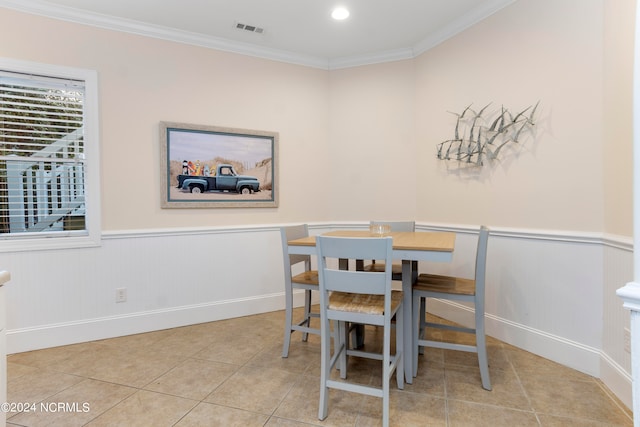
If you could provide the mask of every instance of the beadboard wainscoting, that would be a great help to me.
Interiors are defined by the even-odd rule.
[[[6,289],[7,309],[7,351],[13,353],[205,322],[284,309],[283,274],[278,225],[104,233],[101,247],[93,248],[4,253],[2,267],[12,274],[12,282]],[[599,378],[626,404],[631,407],[630,355],[625,351],[624,329],[629,327],[629,316],[614,292],[632,279],[632,244],[630,238],[595,234],[493,228],[489,239],[486,306],[488,335]],[[417,230],[440,230],[457,232],[453,263],[421,263],[419,270],[472,277],[478,227],[421,223],[416,225]],[[434,301],[428,307],[434,314],[465,324],[472,320],[472,310],[463,305]],[[366,228],[368,223],[309,224],[312,234],[343,228]],[[126,302],[115,302],[118,288],[126,288]],[[297,304],[302,304],[302,294],[296,294]]]

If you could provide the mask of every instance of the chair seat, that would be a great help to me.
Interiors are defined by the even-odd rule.
[[[307,224],[280,227],[282,254],[284,271],[285,309],[284,335],[282,357],[288,357],[291,338],[293,332],[302,332],[302,341],[307,341],[309,333],[321,335],[319,327],[312,327],[312,318],[316,318],[320,315],[311,311],[313,292],[319,292],[319,272],[311,269],[312,261],[310,255],[289,254],[289,241],[309,236]],[[303,315],[294,315],[294,290],[305,290],[297,294],[303,297],[304,303]]]
[[[485,287],[487,246],[489,235],[489,228],[481,226],[478,237],[474,279],[469,279],[446,275],[426,274],[420,274],[412,288],[413,314],[413,363],[414,373],[418,368],[418,356],[421,347],[432,347],[436,348],[477,353],[482,387],[487,390],[491,390],[485,332]],[[426,322],[427,300],[432,298],[472,302],[474,307],[474,327]],[[450,336],[437,341],[427,338],[427,328],[434,328],[471,334],[475,334],[475,345],[471,345],[460,342],[456,336]]]
[[[310,270],[299,274],[292,277],[292,282],[296,283],[300,283],[310,285],[318,285],[319,281],[318,270]]]
[[[475,295],[476,289],[476,281],[472,279],[468,279],[450,276],[427,274],[419,274],[416,284],[413,285],[413,289],[418,291],[437,292],[448,293],[462,295]]]
[[[332,292],[329,299],[328,309],[366,314],[380,315],[384,314],[384,295],[355,294],[343,292]],[[395,312],[402,301],[403,296],[402,291],[391,291],[391,311]]]

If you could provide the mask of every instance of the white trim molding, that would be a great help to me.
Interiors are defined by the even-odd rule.
[[[3,253],[3,268],[11,273],[12,281],[6,286],[7,308],[7,350],[12,353],[169,328],[284,309],[283,278],[279,227],[286,224],[265,224],[261,225],[151,230],[128,230],[104,232],[100,248]],[[631,405],[630,360],[624,349],[624,329],[629,327],[627,313],[616,294],[617,284],[629,282],[633,249],[627,238],[578,232],[494,228],[489,239],[486,300],[487,331],[490,336],[602,379],[625,404]],[[420,263],[419,270],[472,277],[478,225],[417,223],[416,230],[443,230],[456,232],[456,248],[452,263]],[[430,308],[431,312],[464,324],[473,314],[468,307],[435,302]],[[309,222],[310,233],[314,235],[337,229],[366,229],[369,222]],[[116,303],[117,288],[127,288],[127,302]],[[302,304],[301,295],[296,295],[296,304]]]
[[[341,58],[325,58],[261,46],[158,25],[100,14],[76,8],[61,6],[38,0],[0,0],[0,7],[85,25],[187,44],[266,59],[327,70],[338,69],[413,58],[436,46],[500,10],[515,2],[515,0],[487,0],[461,17],[415,45],[372,54]]]

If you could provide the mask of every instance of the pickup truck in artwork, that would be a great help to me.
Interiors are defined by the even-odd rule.
[[[217,166],[215,174],[211,176],[193,175],[177,175],[178,183],[177,187],[184,190],[188,190],[192,193],[202,193],[210,191],[223,191],[236,192],[242,194],[250,194],[254,192],[260,191],[258,178],[251,176],[238,175],[231,164],[221,164]]]

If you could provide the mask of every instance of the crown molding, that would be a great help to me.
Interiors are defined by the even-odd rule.
[[[415,57],[414,50],[410,48],[405,48],[403,49],[399,49],[362,55],[329,59],[328,64],[328,69],[331,70],[341,69],[373,64],[398,61],[408,59],[412,59]]]
[[[239,42],[225,39],[141,22],[122,18],[116,18],[106,15],[88,12],[72,8],[54,5],[38,0],[0,0],[0,7],[27,13],[84,25],[160,39],[218,50],[310,67],[324,69],[328,69],[328,59],[268,48],[252,44]]]
[[[115,18],[110,16],[52,4],[41,0],[0,0],[0,7],[80,24],[186,44],[234,53],[326,70],[346,68],[408,59],[412,59],[461,32],[517,0],[491,0],[487,1],[442,29],[411,47],[350,57],[332,58],[325,58],[268,48],[262,46],[230,40],[122,18]]]
[[[492,15],[502,9],[516,2],[518,0],[491,0],[482,3],[479,7],[473,9],[466,14],[458,18],[442,29],[432,34],[423,40],[413,46],[415,57],[438,45],[469,28]]]

